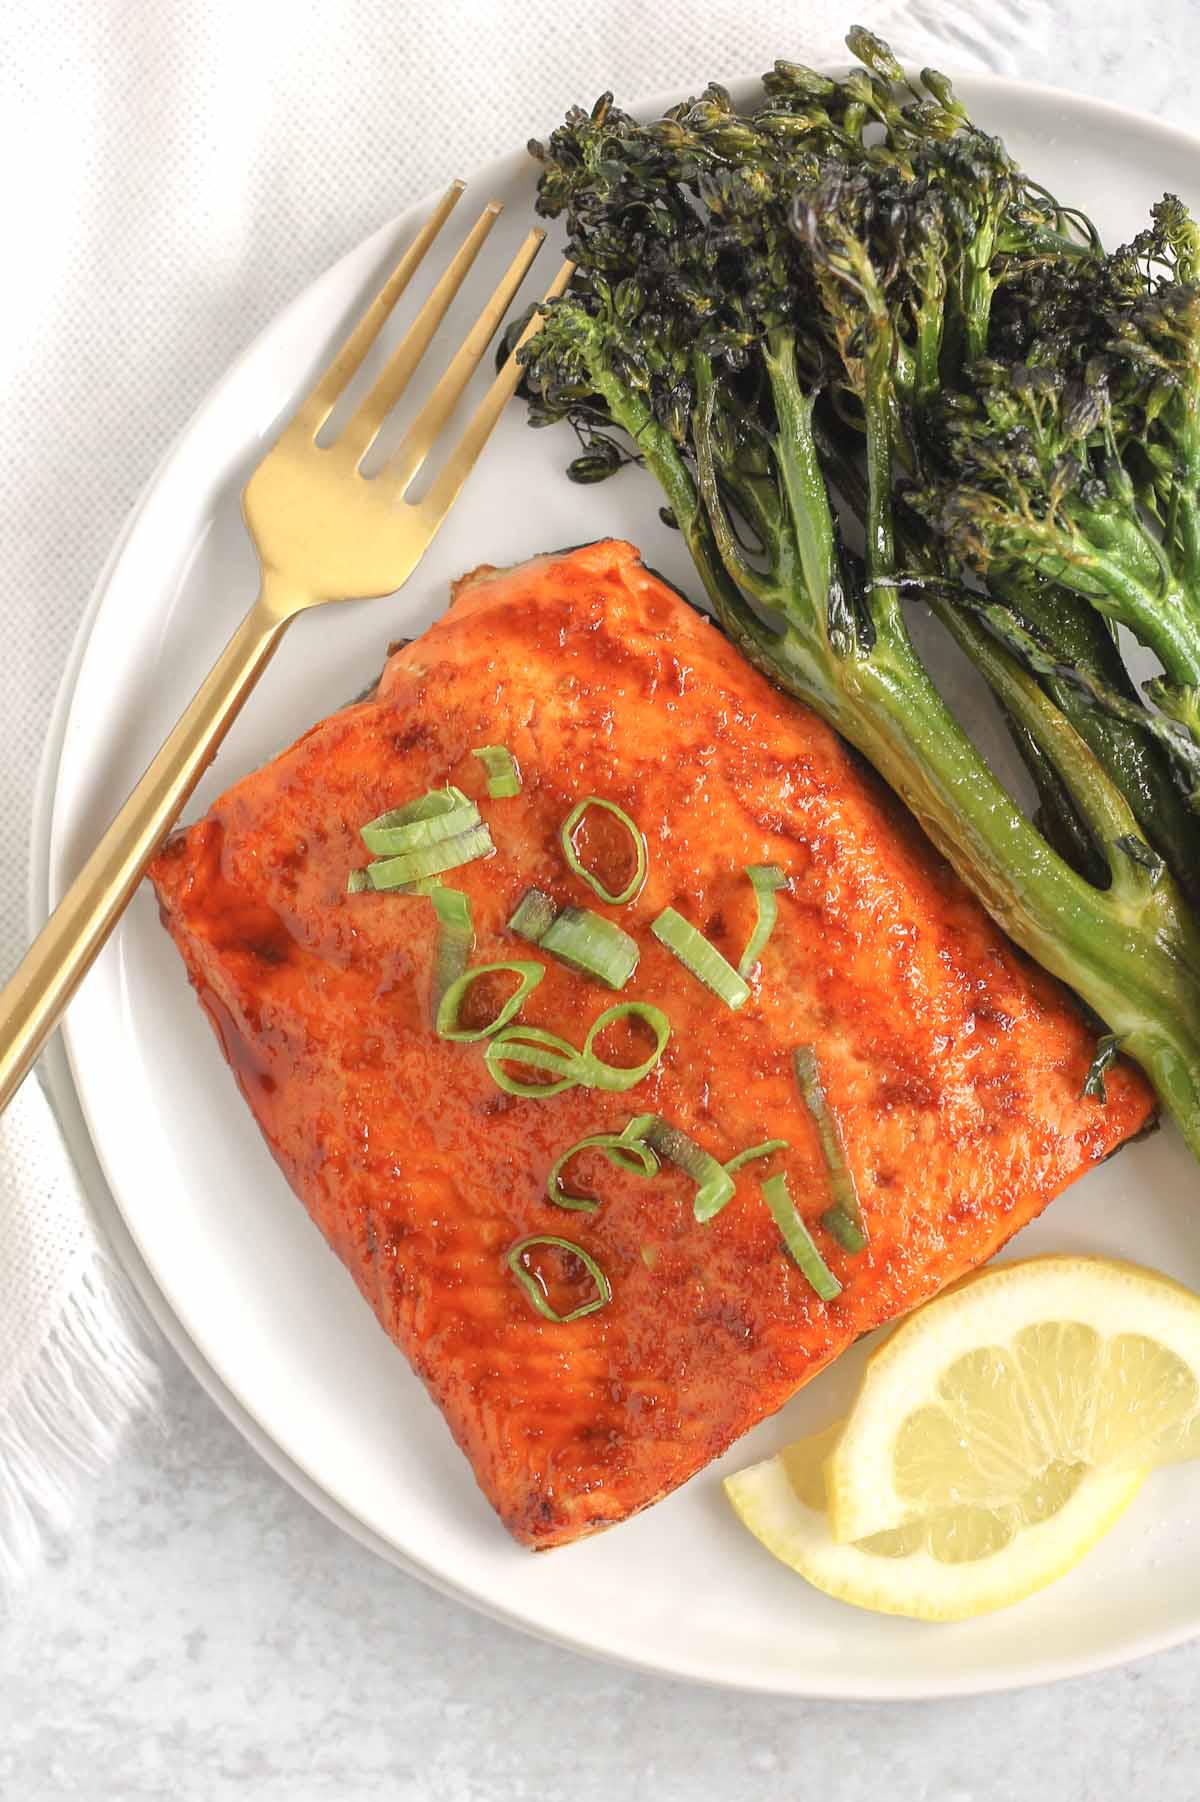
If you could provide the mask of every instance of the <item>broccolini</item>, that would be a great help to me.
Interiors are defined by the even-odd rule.
[[[945,78],[931,70],[910,81],[881,41],[857,28],[847,40],[862,65],[842,80],[782,61],[764,78],[765,100],[741,111],[719,86],[643,125],[602,97],[590,113],[575,108],[537,155],[541,214],[565,217],[575,276],[523,353],[532,423],[570,420],[582,444],[569,473],[590,482],[637,460],[658,479],[720,623],[751,660],[818,711],[875,764],[1009,935],[1077,991],[1148,1074],[1196,1154],[1200,1147],[1200,659],[1200,235],[1180,202],[1167,197],[1138,241],[1110,256],[1089,221],[1038,186],[970,119]],[[916,649],[905,619],[906,597],[927,605],[990,683],[1038,789],[1039,814],[1029,820],[948,708]],[[1144,700],[1126,672],[1114,630],[1120,624],[1155,652],[1163,669]]]

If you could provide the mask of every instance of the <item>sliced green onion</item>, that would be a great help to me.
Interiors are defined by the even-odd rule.
[[[771,1139],[748,1148],[726,1161],[723,1168],[732,1176],[750,1162],[761,1158],[765,1158],[788,1148],[788,1142],[780,1139]]]
[[[513,1246],[507,1256],[508,1267],[521,1285],[535,1310],[546,1319],[556,1323],[566,1324],[597,1311],[611,1300],[612,1293],[611,1284],[597,1262],[578,1244],[559,1236],[538,1234],[526,1237]],[[579,1259],[596,1285],[596,1297],[561,1316],[551,1306],[541,1286],[531,1271],[521,1261],[524,1254],[537,1246],[551,1246],[567,1251]]]
[[[491,745],[475,749],[471,754],[484,764],[487,776],[489,795],[493,798],[511,798],[519,793],[522,785],[518,766],[508,747]]]
[[[431,898],[439,924],[433,983],[433,997],[435,1020],[443,997],[454,983],[462,977],[475,941],[470,898],[460,890],[439,885],[431,891]]]
[[[435,875],[420,880],[396,885],[394,892],[414,896],[429,896],[443,886],[440,876]],[[371,871],[376,866],[367,866],[366,868],[350,870],[347,881],[347,893],[375,892],[375,884],[372,879]]]
[[[748,977],[756,964],[776,924],[778,909],[776,892],[787,885],[787,877],[777,865],[771,864],[746,865],[746,873],[753,887],[756,905],[756,920],[751,936],[736,969],[743,978]]]
[[[697,1185],[693,1205],[694,1218],[699,1222],[709,1221],[735,1194],[735,1183],[719,1161],[700,1146],[679,1128],[657,1118],[654,1125],[646,1134],[647,1143],[663,1157],[675,1165]]]
[[[688,970],[732,1010],[740,1009],[750,997],[751,991],[744,979],[703,935],[672,907],[668,907],[651,923],[651,931],[667,949],[671,951]]]
[[[508,922],[510,928],[572,968],[603,983],[611,989],[620,990],[636,971],[640,955],[636,941],[612,922],[592,910],[568,907],[557,913],[551,899],[535,887],[526,892]]]
[[[439,1001],[436,1018],[436,1029],[440,1037],[457,1042],[474,1042],[494,1035],[511,1020],[527,997],[543,979],[546,967],[533,961],[504,961],[479,965],[469,968],[450,984]],[[493,1021],[477,1030],[457,1025],[460,1007],[467,990],[481,977],[495,972],[511,972],[518,977],[518,988],[503,1004]]]
[[[505,1093],[524,1098],[545,1099],[579,1085],[582,1080],[580,1054],[566,1040],[544,1029],[516,1025],[489,1039],[485,1052],[485,1063],[494,1081]],[[503,1066],[507,1063],[515,1063],[550,1071],[555,1080],[543,1083],[526,1082],[512,1076]]]
[[[516,1025],[489,1039],[484,1058],[494,1081],[508,1094],[530,1098],[545,1099],[577,1085],[622,1093],[635,1086],[656,1066],[670,1037],[670,1023],[661,1010],[648,1003],[626,1002],[607,1010],[593,1023],[581,1052],[560,1036],[540,1028]],[[608,1027],[627,1015],[643,1019],[655,1034],[655,1048],[641,1064],[626,1067],[606,1064],[593,1049],[596,1038]],[[529,1083],[513,1077],[502,1067],[509,1062],[549,1070],[554,1080],[544,1083]]]
[[[841,1204],[834,1204],[822,1215],[822,1224],[839,1242],[848,1253],[856,1254],[865,1249],[867,1242],[865,1233],[851,1218]]]
[[[579,802],[571,811],[559,832],[565,859],[570,869],[590,886],[600,899],[612,905],[624,905],[637,895],[645,880],[648,864],[646,842],[639,827],[625,811],[613,802],[591,794]],[[620,893],[614,894],[607,890],[596,876],[584,867],[575,849],[572,836],[589,807],[597,807],[612,814],[625,828],[633,844],[635,853],[635,871],[628,884]]]
[[[372,888],[379,890],[402,888],[489,855],[495,850],[488,828],[481,824],[456,836],[413,851],[381,860],[368,866],[368,875]]]
[[[458,805],[467,803],[468,797],[454,785],[448,785],[444,788],[427,791],[408,802],[377,817],[369,824],[380,827],[404,827],[413,823],[439,818]]]
[[[814,1050],[810,1045],[802,1045],[795,1050],[793,1058],[795,1072],[804,1102],[816,1128],[821,1151],[826,1165],[833,1199],[866,1241],[866,1231],[855,1180],[847,1161],[840,1129],[828,1103]]]
[[[544,931],[539,941],[541,948],[575,970],[596,980],[615,990],[621,990],[637,969],[639,958],[637,942],[615,924],[592,910],[568,907],[563,909]]]
[[[649,1132],[659,1118],[656,1114],[647,1113],[631,1118],[622,1131],[621,1140],[623,1144],[631,1145],[635,1142],[645,1142]]]
[[[625,1002],[606,1010],[594,1023],[587,1035],[582,1052],[583,1072],[579,1079],[582,1085],[614,1092],[624,1092],[632,1088],[656,1067],[670,1037],[671,1028],[667,1017],[658,1007],[642,1002]],[[644,1021],[655,1035],[655,1049],[641,1064],[629,1067],[608,1065],[593,1050],[596,1039],[609,1027],[624,1017],[635,1017]]]
[[[431,791],[400,808],[384,812],[359,830],[365,846],[375,855],[388,856],[414,851],[456,836],[480,824],[480,815],[474,803],[460,789],[449,787],[443,790]]]
[[[579,1153],[588,1149],[598,1151],[614,1168],[646,1177],[656,1174],[660,1163],[653,1149],[641,1140],[645,1123],[654,1121],[654,1116],[640,1116],[628,1123],[620,1134],[600,1133],[583,1138],[562,1153],[553,1166],[547,1181],[547,1194],[552,1203],[567,1210],[593,1212],[601,1205],[594,1199],[570,1194],[563,1187],[561,1174],[566,1164]]]
[[[803,1221],[796,1210],[789,1191],[786,1176],[781,1174],[766,1179],[762,1185],[763,1196],[789,1252],[819,1297],[826,1302],[840,1294],[842,1286],[821,1257]]]
[[[556,916],[556,907],[551,898],[538,888],[530,888],[523,896],[507,922],[509,929],[533,943],[539,943]]]

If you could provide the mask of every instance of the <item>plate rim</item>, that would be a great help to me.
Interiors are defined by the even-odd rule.
[[[813,1700],[873,1701],[928,1700],[1002,1693],[1102,1672],[1200,1637],[1200,1612],[1189,1624],[1142,1632],[1116,1649],[1080,1655],[1010,1673],[863,1681],[822,1682],[810,1672],[742,1678],[735,1669],[698,1668],[682,1654],[669,1662],[603,1646],[523,1615],[450,1580],[376,1531],[300,1462],[291,1457],[200,1351],[142,1258],[109,1179],[77,1078],[68,1020],[43,1059],[46,1082],[90,1206],[147,1309],[188,1370],[264,1461],[328,1519],[386,1562],[494,1621],[607,1663],[716,1688]],[[26,909],[31,932],[39,930],[64,883],[53,840],[61,760],[80,670],[94,625],[129,539],[168,472],[210,411],[217,408],[261,346],[320,284],[372,245],[381,245],[433,202],[426,194],[349,248],[272,315],[212,385],[155,466],[121,528],[84,607],[54,701],[35,785]],[[1200,135],[1110,101],[1051,85],[967,71],[951,77],[962,92],[1060,107],[1074,117],[1137,133],[1200,161]],[[473,172],[479,183],[514,165],[520,149],[513,149]],[[630,108],[637,113],[661,112],[679,97],[670,93],[651,96]],[[730,86],[753,86],[758,77],[734,77]]]

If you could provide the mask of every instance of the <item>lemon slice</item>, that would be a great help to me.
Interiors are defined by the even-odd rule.
[[[1132,1500],[1143,1478],[1139,1471],[1060,1474],[1029,1498],[1023,1519],[1012,1509],[1000,1515],[978,1508],[945,1508],[854,1544],[834,1541],[826,1514],[824,1464],[843,1430],[837,1426],[792,1446],[778,1456],[726,1478],[726,1493],[743,1523],[769,1551],[824,1593],[865,1609],[930,1621],[964,1620],[1019,1601],[1071,1569]]]
[[[1056,1521],[1060,1532],[1076,1531],[1075,1520],[1101,1520],[1108,1506],[1092,1479],[1125,1475],[1200,1454],[1200,1299],[1159,1273],[1101,1258],[1060,1256],[1001,1265],[963,1282],[905,1320],[874,1354],[825,1472],[831,1533],[839,1543],[860,1542],[907,1527],[918,1518],[955,1516],[955,1533],[1005,1533],[1012,1545]]]

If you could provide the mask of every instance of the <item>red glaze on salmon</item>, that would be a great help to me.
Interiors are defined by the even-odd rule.
[[[242,1090],[281,1168],[389,1333],[424,1380],[507,1528],[528,1546],[552,1546],[621,1520],[684,1482],[855,1340],[985,1261],[1058,1192],[1148,1121],[1152,1095],[1128,1063],[1110,1071],[1105,1105],[1081,1094],[1096,1040],[1069,996],[1006,941],[887,793],[812,714],[777,691],[621,542],[605,542],[464,579],[445,618],[389,660],[375,696],[330,716],[169,843],[151,870],[163,913]],[[641,965],[620,998],[552,961],[521,1017],[581,1044],[588,1025],[617,999],[651,1000],[669,1015],[672,1037],[656,1070],[626,1096],[576,1088],[550,1099],[515,1099],[496,1087],[478,1044],[446,1043],[430,1027],[436,916],[427,898],[346,891],[347,873],[369,861],[357,829],[377,814],[449,782],[477,799],[497,852],[445,877],[472,899],[478,962],[539,956],[504,926],[527,887],[606,913],[639,941]],[[669,1165],[647,1180],[582,1153],[568,1173],[602,1203],[594,1213],[562,1211],[545,1194],[550,1166],[576,1140],[647,1111],[663,1115],[721,1160],[770,1136],[789,1142],[783,1158],[742,1169],[735,1198],[706,1226],[693,1220],[693,1184]],[[670,903],[737,964],[755,920],[747,863],[778,863],[791,879],[744,1009],[731,1013],[650,935],[650,922]],[[650,872],[635,902],[607,908],[564,863],[558,829],[576,801],[591,793],[617,802],[642,825]],[[514,1242],[542,1232],[582,1244],[612,1282],[611,1303],[568,1325],[541,1318],[505,1264]],[[853,1258],[820,1225],[831,1197],[815,1131],[796,1090],[791,1053],[813,1044],[862,1199],[870,1245]],[[760,1192],[760,1177],[779,1167],[843,1293],[823,1304],[785,1251]],[[560,1313],[595,1293],[579,1261],[544,1252],[536,1268]],[[508,745],[524,778],[517,798],[491,801],[476,746]],[[624,879],[620,836],[593,829],[578,841],[618,890]]]

